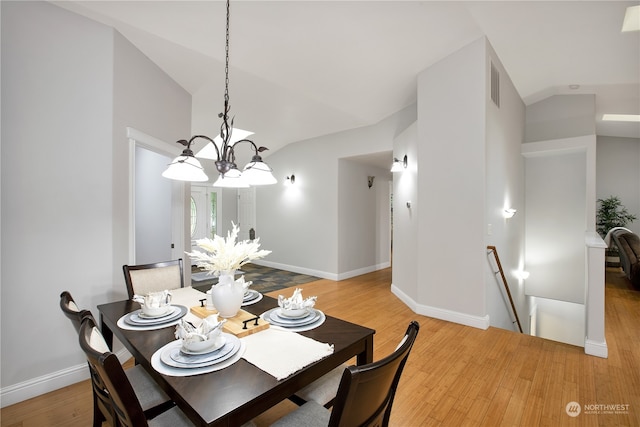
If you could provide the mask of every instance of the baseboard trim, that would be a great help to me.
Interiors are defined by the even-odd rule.
[[[337,274],[290,265],[262,260],[257,261],[252,261],[254,264],[267,267],[274,268],[317,277],[330,280],[337,281],[343,280],[390,267],[391,263],[387,262],[342,273]]]
[[[85,380],[89,379],[89,372],[86,362],[81,364],[77,365],[12,385],[0,389],[0,409],[41,395]],[[131,354],[124,348],[116,353],[117,357],[122,363],[132,357]]]
[[[477,316],[431,306],[419,304],[401,290],[392,284],[391,287],[391,292],[407,305],[411,310],[418,314],[463,325],[485,330],[490,326],[490,319],[489,315],[483,316]]]
[[[390,262],[385,262],[387,263],[382,263],[375,265],[354,270],[338,274],[338,280],[344,280],[361,275],[369,273],[380,270],[391,266]]]
[[[608,347],[606,341],[599,342],[591,340],[585,338],[584,345],[584,350],[586,354],[603,358],[608,358]]]
[[[261,260],[259,261],[252,261],[254,264],[277,269],[289,271],[301,274],[304,274],[321,278],[331,280],[337,281],[338,279],[336,274],[334,274],[316,270],[290,265],[272,262],[270,261]]]

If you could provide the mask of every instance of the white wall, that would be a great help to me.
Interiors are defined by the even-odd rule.
[[[578,94],[574,95],[554,95],[526,107],[525,142],[531,142],[557,139],[595,134],[595,95],[585,94]]]
[[[391,150],[394,138],[415,120],[415,106],[411,106],[373,125],[290,144],[276,152],[270,154],[267,161],[274,170],[274,174],[279,181],[277,185],[262,187],[256,189],[257,227],[262,247],[274,251],[259,263],[333,279],[345,278],[354,272],[375,268],[381,262],[375,252],[367,252],[366,260],[357,253],[341,253],[340,248],[339,230],[353,229],[350,224],[352,220],[351,210],[365,213],[353,200],[349,205],[338,207],[339,195],[368,190],[364,176],[364,183],[358,179],[340,180],[339,159]],[[286,176],[295,174],[296,180],[294,186],[285,186]],[[375,221],[376,209],[367,213],[371,221]],[[353,239],[366,241],[368,237],[361,235]]]
[[[127,127],[131,127],[159,140],[167,142],[166,152],[180,153],[184,147],[174,141],[190,137],[191,96],[120,34],[114,31],[114,77],[113,98],[114,108],[112,149],[113,153],[113,222],[119,226],[114,227],[113,264],[113,277],[116,278],[115,291],[109,298],[126,297],[126,292],[121,267],[134,259],[129,246],[129,226],[130,214],[129,183],[130,177],[127,169],[130,159],[130,147],[127,135]],[[190,248],[189,222],[185,221],[182,235],[183,239],[182,248]],[[183,217],[190,218],[189,191],[184,191]],[[188,184],[184,184],[173,182],[174,189],[180,185],[190,188]]]
[[[341,276],[354,276],[390,266],[391,243],[390,238],[390,218],[389,169],[383,170],[379,168],[346,159],[338,159],[338,216],[339,220],[338,241],[338,253],[351,255],[338,257],[338,270]],[[375,176],[372,187],[368,188],[368,176]]]
[[[418,221],[418,252],[415,259],[419,277],[418,300],[420,304],[467,318],[469,323],[486,325],[486,315],[484,275],[486,264],[484,233],[485,211],[485,190],[486,84],[487,80],[485,39],[482,38],[445,58],[418,75],[418,158],[418,198],[420,202]],[[401,282],[393,284],[402,288]]]
[[[524,125],[524,105],[498,58],[486,39],[481,38],[442,60],[420,74],[418,82],[418,119],[416,131],[397,138],[394,147],[394,155],[399,158],[409,152],[409,169],[394,177],[394,234],[393,275],[393,291],[418,313],[482,328],[492,325],[509,329],[514,329],[509,307],[501,282],[496,282],[486,250],[487,245],[498,246],[506,274],[511,280],[524,263],[524,169],[520,151]],[[490,69],[492,62],[500,72],[501,109],[490,101]],[[521,282],[514,280],[510,283],[514,299],[521,311],[527,311],[528,307]],[[520,217],[507,222],[501,214],[506,206],[521,209]],[[412,202],[411,210],[405,207],[410,198]]]
[[[420,261],[420,256],[418,251],[420,202],[418,195],[418,180],[419,166],[417,161],[418,155],[418,125],[416,121],[412,125],[394,139],[394,158],[402,159],[406,155],[408,160],[406,169],[393,174],[393,224],[392,287],[405,295],[405,301],[413,310],[417,310],[415,304],[418,300],[418,290],[423,281],[419,279],[417,266]]]
[[[112,263],[112,154],[111,150],[113,110],[113,31],[46,3],[34,2],[2,2],[2,195],[2,346],[1,351],[2,389],[82,364],[85,359],[77,344],[77,335],[58,307],[60,292],[68,288],[83,306],[96,306],[92,295],[102,295],[113,286]],[[11,403],[3,394],[2,405]]]
[[[129,160],[126,126],[131,126],[168,141],[176,140],[189,133],[191,97],[131,45],[109,28],[44,2],[3,2],[2,11],[2,305],[1,389],[3,406],[61,387],[87,377],[85,357],[77,345],[77,336],[58,306],[60,291],[69,290],[81,307],[89,309],[97,316],[96,305],[124,297],[126,293],[121,267],[129,258],[128,196]],[[37,339],[28,331],[37,331]]]
[[[526,282],[526,293],[535,296],[584,304],[585,288],[585,255],[584,238],[587,228],[585,211],[586,205],[586,151],[552,152],[546,155],[539,155],[526,158],[526,195],[527,213],[526,226],[527,240],[526,244],[527,268],[531,275]]]
[[[527,210],[525,199],[524,176],[524,161],[521,154],[522,143],[524,136],[525,106],[494,50],[487,43],[487,67],[494,65],[500,75],[500,107],[496,106],[488,95],[486,98],[486,181],[485,242],[487,246],[495,246],[524,332],[528,332],[528,318],[529,306],[525,296],[523,280],[517,274],[523,270],[525,262],[525,232],[524,227]],[[485,272],[486,296],[486,307],[492,326],[518,331],[501,278],[495,274],[489,263],[495,261],[490,253]],[[506,208],[517,208],[516,215],[508,219],[503,216]]]
[[[618,196],[629,212],[638,218],[626,227],[640,235],[640,139],[628,138],[605,137],[599,136],[597,140],[597,149],[596,172],[597,176],[596,195],[597,199],[605,199],[613,195]]]

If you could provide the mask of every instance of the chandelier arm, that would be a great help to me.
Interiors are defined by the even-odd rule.
[[[258,152],[258,148],[256,144],[252,141],[248,139],[243,139],[235,142],[234,145],[236,145],[240,143],[245,142],[251,144],[253,148],[256,153]]]
[[[203,135],[193,135],[188,142],[188,146],[187,149],[190,150],[190,146],[195,139],[200,138],[204,139],[210,142],[214,147],[216,151],[218,158],[220,158],[220,153],[219,149],[215,143],[214,140],[207,136]]]

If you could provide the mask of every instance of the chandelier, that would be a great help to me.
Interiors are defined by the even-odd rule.
[[[234,188],[247,187],[254,185],[266,185],[278,183],[270,167],[262,160],[260,153],[268,149],[262,146],[258,147],[253,141],[245,138],[253,133],[233,127],[233,118],[229,119],[229,41],[230,1],[226,1],[226,33],[225,56],[225,77],[224,110],[217,116],[223,119],[220,129],[220,134],[214,139],[204,135],[194,135],[188,140],[180,140],[176,142],[186,147],[181,155],[175,158],[162,175],[167,178],[176,180],[200,182],[209,180],[197,157],[214,160],[219,177],[213,185],[219,187],[230,187]],[[254,152],[252,159],[244,168],[242,172],[236,166],[235,146],[242,143],[249,144]],[[199,138],[208,141],[203,149],[196,156],[191,149],[192,143]]]

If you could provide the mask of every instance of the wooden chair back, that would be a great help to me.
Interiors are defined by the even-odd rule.
[[[93,317],[85,317],[82,322],[79,335],[80,346],[85,353],[89,364],[96,376],[95,381],[110,398],[116,420],[116,424],[127,427],[143,427],[148,426],[146,417],[130,382],[120,362],[115,354],[110,351],[100,331],[97,327]]]
[[[183,261],[180,257],[180,259],[141,265],[123,265],[123,271],[126,285],[129,298],[133,298],[134,294],[145,295],[151,292],[175,289],[184,287],[183,265]]]
[[[106,393],[100,380],[90,364],[89,368],[93,392],[94,419],[93,424],[94,427],[101,427],[103,420],[113,425],[114,416],[112,405],[108,393]],[[60,296],[60,307],[65,316],[69,319],[79,335],[82,321],[85,317],[91,318],[95,325],[95,320],[89,310],[80,310],[70,293],[67,291],[63,291]]]
[[[419,330],[419,323],[412,320],[403,339],[395,351],[388,356],[380,360],[369,364],[358,366],[350,366],[344,371],[335,400],[329,423],[331,427],[378,426],[388,426],[392,406],[396,390],[404,367]]]
[[[92,314],[87,310],[82,310],[78,307],[70,293],[67,291],[63,291],[60,296],[60,307],[64,315],[69,318],[77,333],[79,333],[81,323],[83,315]]]

